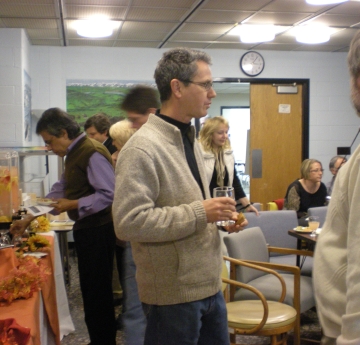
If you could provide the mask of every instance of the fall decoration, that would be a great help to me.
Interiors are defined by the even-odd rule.
[[[32,221],[29,227],[29,231],[34,232],[48,232],[50,229],[50,223],[48,219],[44,216],[40,216],[38,217]]]
[[[9,274],[3,278],[0,279],[0,304],[10,304],[13,300],[22,298],[27,299],[33,296],[33,293],[39,290],[41,283],[45,282],[51,273],[51,269],[48,268],[42,260],[31,256],[19,257],[19,266],[11,270]]]
[[[0,345],[22,345],[27,344],[30,337],[30,328],[23,327],[18,324],[15,319],[11,318],[10,319],[0,320]]]
[[[50,246],[50,244],[48,240],[43,236],[36,234],[35,235],[31,235],[29,238],[22,242],[16,252],[18,256],[22,256],[24,253],[29,252],[43,251],[47,251]]]

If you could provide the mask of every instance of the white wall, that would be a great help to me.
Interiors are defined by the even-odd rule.
[[[250,102],[249,95],[247,94],[241,94],[226,93],[222,94],[218,94],[216,98],[212,100],[212,103],[210,108],[208,112],[209,116],[212,117],[221,115],[221,106],[241,106],[248,107],[250,106]]]
[[[0,29],[0,116],[1,120],[0,133],[0,147],[5,146],[23,146],[25,142],[24,133],[24,71],[29,72],[29,52],[30,46],[24,30],[20,29]]]
[[[336,146],[349,146],[359,127],[359,121],[351,105],[349,87],[349,80],[346,62],[346,53],[298,52],[260,51],[265,60],[265,69],[259,77],[264,78],[303,78],[310,79],[310,157],[316,158],[322,161],[326,170],[324,178],[325,182],[330,179],[330,174],[327,170],[328,163],[331,157],[336,154]],[[53,47],[31,46],[30,51],[30,71],[32,79],[32,103],[34,109],[45,109],[56,106],[66,109],[66,79],[130,80],[153,80],[153,74],[156,64],[164,50],[160,49],[83,47]],[[246,51],[209,49],[208,53],[212,56],[213,62],[212,69],[213,77],[245,78],[239,67],[240,56]],[[220,112],[220,105],[215,99],[214,104],[216,114]],[[360,142],[358,139],[354,146]]]

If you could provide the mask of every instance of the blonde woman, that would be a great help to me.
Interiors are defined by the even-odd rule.
[[[235,194],[235,198],[242,206],[247,207],[246,210],[258,213],[257,209],[251,205],[249,200],[246,196],[236,172],[235,167],[235,161],[228,137],[229,125],[227,120],[220,116],[207,119],[200,131],[199,136],[199,142],[202,149],[211,195],[214,188],[225,186],[230,186],[234,187]]]
[[[135,132],[137,130],[134,128],[132,128],[132,124],[130,121],[126,120],[122,120],[122,121],[117,122],[111,126],[109,132],[110,136],[113,140],[112,144],[117,148],[117,152],[116,150],[112,155],[112,157],[114,168],[116,165],[117,157],[120,151],[125,144]]]
[[[305,159],[302,163],[300,168],[301,178],[291,183],[287,190],[284,203],[284,209],[296,211],[299,221],[299,225],[307,225],[306,217],[308,208],[324,206],[326,203],[327,190],[325,184],[321,182],[324,170],[320,161],[313,159]]]

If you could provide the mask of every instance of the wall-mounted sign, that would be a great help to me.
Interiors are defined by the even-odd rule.
[[[291,110],[291,105],[289,104],[279,104],[278,111],[280,113],[290,114]]]

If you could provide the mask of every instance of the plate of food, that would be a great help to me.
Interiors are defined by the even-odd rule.
[[[37,200],[37,204],[43,206],[48,206],[54,203],[55,203],[57,202],[53,200],[48,198],[38,198]]]
[[[48,255],[48,253],[40,252],[27,252],[22,255],[24,256],[32,256],[37,258],[41,258]]]
[[[294,230],[297,232],[306,233],[311,233],[312,231],[309,227],[305,227],[299,226],[293,229]]]

